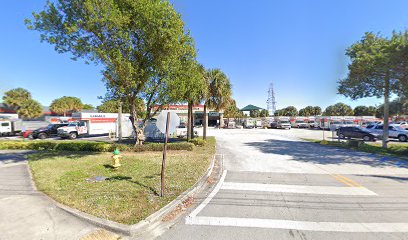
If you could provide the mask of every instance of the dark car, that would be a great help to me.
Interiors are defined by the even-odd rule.
[[[347,138],[351,139],[352,138],[362,139],[365,141],[376,141],[379,137],[380,135],[368,131],[367,129],[359,127],[355,127],[351,126],[352,127],[340,127],[338,131],[337,130],[337,134],[341,139]]]
[[[40,139],[44,139],[52,136],[56,136],[57,134],[57,129],[68,125],[68,123],[60,123],[56,124],[50,124],[46,127],[45,128],[41,128],[34,130],[31,134],[32,138],[36,139],[36,138]]]

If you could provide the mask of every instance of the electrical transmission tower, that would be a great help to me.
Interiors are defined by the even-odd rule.
[[[276,110],[276,104],[275,95],[273,87],[273,83],[270,83],[269,89],[268,91],[267,108],[268,111],[270,116],[273,116]]]

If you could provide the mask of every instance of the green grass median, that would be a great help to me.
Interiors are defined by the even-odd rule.
[[[193,185],[204,174],[208,167],[215,150],[215,139],[210,137],[204,145],[195,147],[192,151],[180,150],[170,150],[167,154],[165,188],[165,197],[159,197],[160,187],[160,176],[162,153],[149,151],[141,152],[122,152],[123,157],[121,161],[122,166],[115,170],[110,166],[112,153],[102,152],[56,151],[42,151],[29,156],[29,165],[32,171],[35,183],[38,189],[57,201],[64,204],[95,216],[126,224],[134,224],[145,218],[167,204]],[[107,178],[103,181],[93,181],[99,176]]]

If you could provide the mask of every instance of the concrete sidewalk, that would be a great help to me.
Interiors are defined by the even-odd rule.
[[[17,239],[21,240],[54,239],[77,239],[94,231],[98,228],[73,216],[58,208],[46,197],[35,189],[32,185],[25,156],[29,151],[0,151],[0,240],[12,240]]]

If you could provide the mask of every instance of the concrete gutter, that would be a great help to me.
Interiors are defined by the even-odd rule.
[[[194,196],[200,189],[204,187],[212,173],[213,173],[216,160],[214,155],[208,168],[205,174],[189,189],[184,192],[180,195],[174,200],[156,212],[152,214],[145,219],[136,224],[130,225],[123,224],[108,220],[97,217],[67,206],[57,202],[53,199],[45,194],[40,192],[59,208],[76,217],[90,223],[103,228],[123,235],[136,237],[145,234],[149,231],[152,231],[156,228],[160,227],[161,224],[163,224],[163,218],[179,207],[184,205],[182,204]],[[35,184],[33,181],[33,177],[31,171],[28,166],[32,184],[35,189]],[[218,165],[222,166],[221,161]]]

